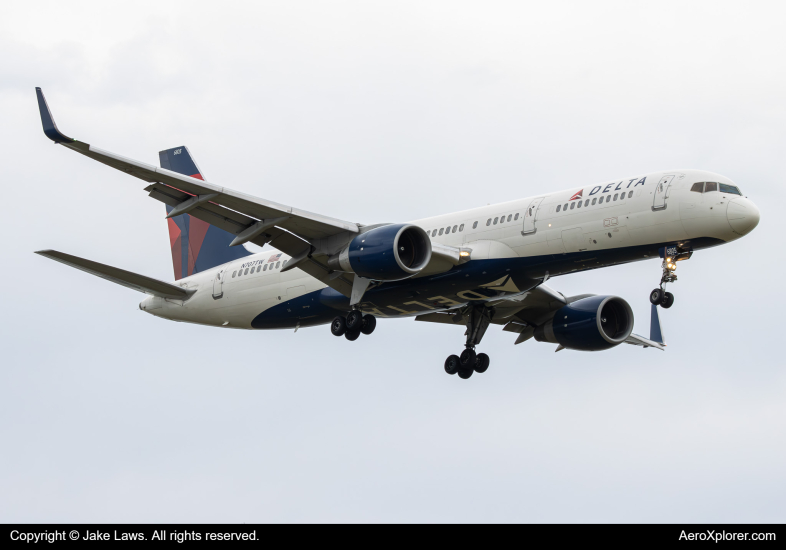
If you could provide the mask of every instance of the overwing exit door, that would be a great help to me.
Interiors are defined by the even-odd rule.
[[[664,210],[667,206],[666,201],[668,197],[669,188],[675,176],[673,175],[666,175],[661,178],[658,183],[655,190],[652,210]]]
[[[225,271],[223,270],[217,273],[214,279],[213,288],[213,293],[212,295],[213,299],[219,299],[223,297],[223,283],[224,275]]]
[[[524,213],[523,228],[521,232],[522,235],[534,234],[537,230],[536,225],[537,214],[540,204],[543,200],[542,196],[533,200],[525,211]]]

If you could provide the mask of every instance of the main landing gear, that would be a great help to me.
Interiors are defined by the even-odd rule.
[[[677,267],[676,262],[680,260],[690,259],[693,251],[688,251],[677,249],[672,249],[673,255],[664,254],[664,259],[662,265],[662,277],[659,287],[655,289],[651,292],[649,297],[650,301],[653,305],[659,305],[666,309],[670,308],[674,302],[674,295],[664,289],[665,284],[674,282],[678,279],[675,272]]]
[[[484,353],[476,353],[475,346],[479,344],[490,322],[494,312],[493,308],[478,305],[471,308],[467,313],[467,327],[465,348],[460,355],[450,355],[446,360],[444,366],[445,372],[451,375],[458,374],[461,379],[469,379],[474,372],[483,373],[488,369],[490,362],[489,356]]]
[[[357,340],[361,334],[370,335],[374,330],[376,326],[376,318],[369,314],[363,315],[360,310],[354,309],[348,313],[346,317],[338,316],[331,322],[331,331],[333,335],[339,337],[344,335],[347,340],[352,341]]]

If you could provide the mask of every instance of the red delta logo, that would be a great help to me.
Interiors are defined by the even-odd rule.
[[[569,199],[570,201],[578,199],[581,199],[583,195],[583,190],[584,189],[580,190],[576,193]]]

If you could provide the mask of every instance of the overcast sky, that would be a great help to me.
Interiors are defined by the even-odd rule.
[[[715,2],[705,2],[308,2],[5,2],[0,23],[0,138],[4,205],[0,389],[0,521],[149,522],[385,521],[510,522],[783,522],[786,518],[786,395],[780,310],[784,257],[786,42],[783,5],[773,2]],[[142,295],[32,254],[50,247],[169,281],[172,269],[163,205],[146,197],[144,183],[55,145],[43,136],[33,87],[42,86],[61,130],[69,136],[154,165],[160,149],[186,144],[209,180],[254,195],[360,223],[398,222],[660,170],[695,167],[730,176],[762,211],[756,231],[735,243],[701,252],[679,265],[675,306],[661,315],[669,351],[622,346],[602,353],[560,352],[534,340],[514,347],[515,335],[492,326],[478,349],[492,357],[488,372],[465,381],[443,373],[444,358],[463,349],[462,328],[388,319],[354,343],[331,336],[327,326],[297,331],[233,331],[169,322],[138,311]],[[631,302],[640,334],[649,334],[647,293],[659,283],[660,263],[652,261],[552,279],[548,285],[566,294],[614,293]]]

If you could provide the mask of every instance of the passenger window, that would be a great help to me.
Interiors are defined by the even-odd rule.
[[[568,205],[566,202],[563,207],[563,210],[567,210],[568,209]]]
[[[576,203],[574,202],[573,201],[570,205],[570,208],[571,210],[575,208]]]
[[[589,204],[590,200],[588,199],[586,199],[584,203],[584,207],[587,207]]]
[[[629,190],[628,197],[629,199],[632,198],[633,194],[633,190],[631,190],[630,192]]]
[[[516,213],[513,219],[514,219],[514,221],[518,220],[519,216],[519,213]]]
[[[233,271],[232,278],[235,278],[237,271]]]
[[[595,205],[597,201],[597,198],[593,198],[592,201],[592,205]]]
[[[443,234],[444,230],[443,228],[440,228],[439,233],[440,237]]]
[[[741,197],[741,194],[738,188],[734,186],[720,183],[719,186],[721,192],[726,193],[740,195]]]
[[[263,271],[267,271],[268,265],[269,264],[265,264],[263,268]]]
[[[487,221],[487,224],[485,225],[490,226],[491,224],[492,219],[490,217]]]
[[[615,193],[613,197],[613,199],[615,202],[618,198],[618,195],[620,194],[616,193]]]
[[[717,182],[706,182],[705,187],[705,193],[710,192],[714,192],[718,190],[717,186],[718,186]]]
[[[454,225],[452,231],[453,233],[457,232],[457,227],[458,226]]]
[[[435,237],[437,233],[437,229],[434,229],[431,236],[434,237]]]
[[[464,224],[461,224],[459,227],[459,232],[463,232],[464,226]]]
[[[512,219],[512,214],[510,214],[509,216],[508,214],[507,221],[508,222],[510,222]]]
[[[277,270],[280,266],[280,261],[276,263],[276,268]]]
[[[704,186],[704,182],[697,182],[696,184],[695,182],[691,188],[691,191],[694,192],[702,193],[703,191]]]
[[[249,271],[249,270],[247,267],[244,272],[244,275],[247,275]]]
[[[478,221],[475,221],[473,225],[473,229],[476,229],[478,224]]]
[[[577,203],[577,208],[581,208],[582,206],[582,201],[579,200]]]
[[[561,205],[557,205],[556,212],[560,212],[561,210]]]
[[[496,217],[495,217],[493,221],[493,223],[495,226],[498,222],[498,219],[500,218]]]

